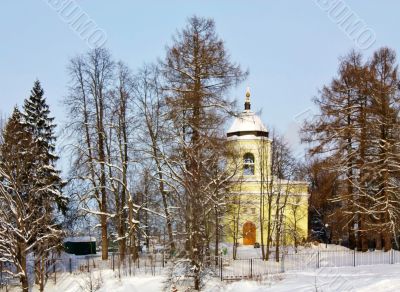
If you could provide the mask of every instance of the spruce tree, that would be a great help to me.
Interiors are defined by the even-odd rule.
[[[0,147],[0,168],[9,173],[19,186],[19,192],[23,198],[27,198],[30,188],[30,183],[32,180],[32,169],[35,167],[34,162],[34,157],[36,154],[36,148],[31,135],[27,130],[22,120],[22,115],[16,106],[12,115],[5,126],[3,133],[3,141]],[[0,177],[0,182],[2,181]]]
[[[53,202],[41,202],[43,195],[51,185],[44,185],[40,176],[37,157],[39,153],[39,147],[25,123],[22,115],[16,107],[12,116],[9,120],[3,132],[0,148],[0,253],[3,257],[2,261],[12,263],[17,269],[13,275],[20,278],[23,291],[29,291],[29,285],[27,263],[27,258],[29,254],[43,249],[43,242],[47,248],[55,246],[58,242],[62,233],[52,221],[47,210],[52,210],[45,205]]]
[[[45,220],[43,229],[38,230],[37,235],[39,238],[45,236],[48,231],[45,226],[54,226],[57,235],[49,240],[45,240],[35,247],[35,282],[40,285],[40,290],[44,290],[44,278],[43,271],[44,259],[47,255],[47,251],[55,248],[62,244],[62,233],[56,215],[55,204],[59,210],[65,214],[68,201],[62,194],[62,188],[64,184],[60,176],[60,171],[56,170],[55,163],[59,158],[55,153],[55,146],[56,138],[54,132],[56,126],[54,123],[54,118],[50,116],[50,111],[45,99],[43,90],[39,81],[36,80],[32,89],[30,97],[24,101],[24,122],[27,129],[31,134],[34,142],[37,147],[37,154],[35,158],[35,168],[36,184],[41,190],[40,195],[35,198],[35,203],[40,211],[37,216],[44,218]]]
[[[30,97],[24,101],[24,122],[31,133],[35,142],[39,148],[39,152],[37,158],[38,169],[37,170],[45,185],[51,184],[48,195],[54,197],[58,207],[62,212],[66,212],[67,202],[66,198],[62,195],[61,190],[64,184],[60,176],[60,171],[56,170],[55,165],[59,158],[55,153],[55,147],[56,137],[54,131],[56,127],[54,123],[54,118],[50,116],[50,112],[49,107],[44,96],[44,92],[39,81],[36,80],[32,89]]]

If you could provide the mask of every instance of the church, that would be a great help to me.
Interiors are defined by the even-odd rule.
[[[272,142],[267,128],[257,114],[251,110],[250,91],[247,89],[244,107],[244,111],[237,116],[227,133],[228,144],[234,154],[230,166],[235,169],[234,183],[228,198],[228,210],[225,220],[225,241],[236,244],[249,245],[266,244],[269,236],[271,246],[275,244],[277,230],[279,230],[279,244],[299,244],[307,238],[308,230],[308,182],[279,178],[273,175],[271,170],[272,156]]]

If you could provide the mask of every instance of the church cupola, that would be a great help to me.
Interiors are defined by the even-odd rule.
[[[245,96],[244,111],[237,116],[234,121],[227,133],[228,137],[240,136],[257,137],[268,137],[268,131],[266,127],[263,123],[258,115],[251,111],[250,95],[250,90],[251,89],[247,88]]]

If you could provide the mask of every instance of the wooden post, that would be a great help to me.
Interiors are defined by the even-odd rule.
[[[222,259],[222,252],[221,252],[219,261],[220,265],[220,272],[221,282],[223,279],[223,269],[222,264],[223,266]]]
[[[128,258],[129,272],[130,277],[132,275],[131,272],[131,257],[129,253]]]
[[[254,277],[253,276],[253,259],[250,259],[250,278]]]
[[[56,261],[54,260],[53,264],[53,268],[54,276],[55,284],[57,284],[57,280],[56,269]],[[41,280],[44,281],[44,279]]]
[[[394,251],[392,248],[390,251],[390,260],[391,262],[389,263],[394,264]]]

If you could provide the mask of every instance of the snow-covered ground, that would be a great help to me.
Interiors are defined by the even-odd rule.
[[[380,292],[400,291],[400,265],[381,265],[377,266],[348,267],[340,268],[322,268],[315,271],[294,272],[271,276],[258,281],[252,281],[222,282],[217,279],[208,280],[203,291],[210,292],[256,292],[267,291],[290,292],[294,291],[298,292],[319,291],[354,291],[365,292],[369,291]],[[140,291],[151,292],[163,291],[164,286],[165,276],[140,275],[132,277],[125,277],[120,279],[111,271],[103,271],[100,277],[99,273],[94,273],[92,277],[92,284],[96,284],[100,278],[102,283],[99,292],[138,292]],[[90,281],[86,273],[63,277],[56,285],[50,281],[46,287],[46,291],[55,292],[63,291],[67,292],[90,291],[89,287]]]
[[[230,274],[248,276],[249,272],[249,260],[242,260],[232,261],[228,251],[223,263],[223,275],[225,280],[221,282],[219,278],[213,277],[206,280],[206,285],[203,290],[209,292],[220,291],[225,292],[294,291],[298,292],[305,291],[371,291],[375,292],[400,291],[400,256],[399,251],[384,252],[380,251],[360,253],[355,256],[354,252],[343,247],[332,245],[310,246],[300,252],[300,257],[285,257],[285,273],[281,273],[281,264],[273,261],[266,262],[259,259],[261,250],[250,247],[239,247],[239,258],[252,258],[252,270],[253,280],[229,281],[225,279],[240,279],[236,277],[229,278]],[[134,292],[139,291],[151,292],[164,291],[167,269],[159,267],[155,270],[141,268],[135,269],[129,270],[124,269],[112,271],[110,263],[106,262],[101,265],[97,262],[91,268],[91,274],[84,269],[74,269],[71,275],[68,269],[58,272],[55,278],[52,274],[47,283],[45,291],[56,292],[63,291],[67,292],[90,291]],[[315,262],[315,254],[318,250],[318,266]],[[79,263],[75,257],[73,263]],[[357,266],[353,267],[355,258]],[[34,287],[33,292],[39,291]],[[294,266],[294,262],[300,262]],[[187,291],[179,288],[179,291]],[[289,255],[294,251],[289,251]]]
[[[315,271],[293,272],[288,272],[284,274],[271,276],[260,281],[241,281],[229,283],[213,281],[207,285],[205,291],[210,292],[214,291],[233,292],[250,292],[273,291],[282,292],[335,291],[342,292],[347,291],[354,291],[365,292],[369,291],[378,292],[383,292],[400,291],[400,265],[380,265],[378,266],[369,266],[334,268],[322,268]]]
[[[61,275],[55,284],[53,279],[49,279],[45,287],[45,292],[89,292],[93,291],[100,292],[152,292],[163,291],[165,276],[159,275],[153,276],[144,274],[130,277],[123,277],[119,278],[117,273],[110,270],[96,271],[90,274],[85,272],[77,274],[69,274]],[[34,287],[31,292],[39,292],[38,287]],[[10,291],[20,291],[20,288],[16,289]]]

